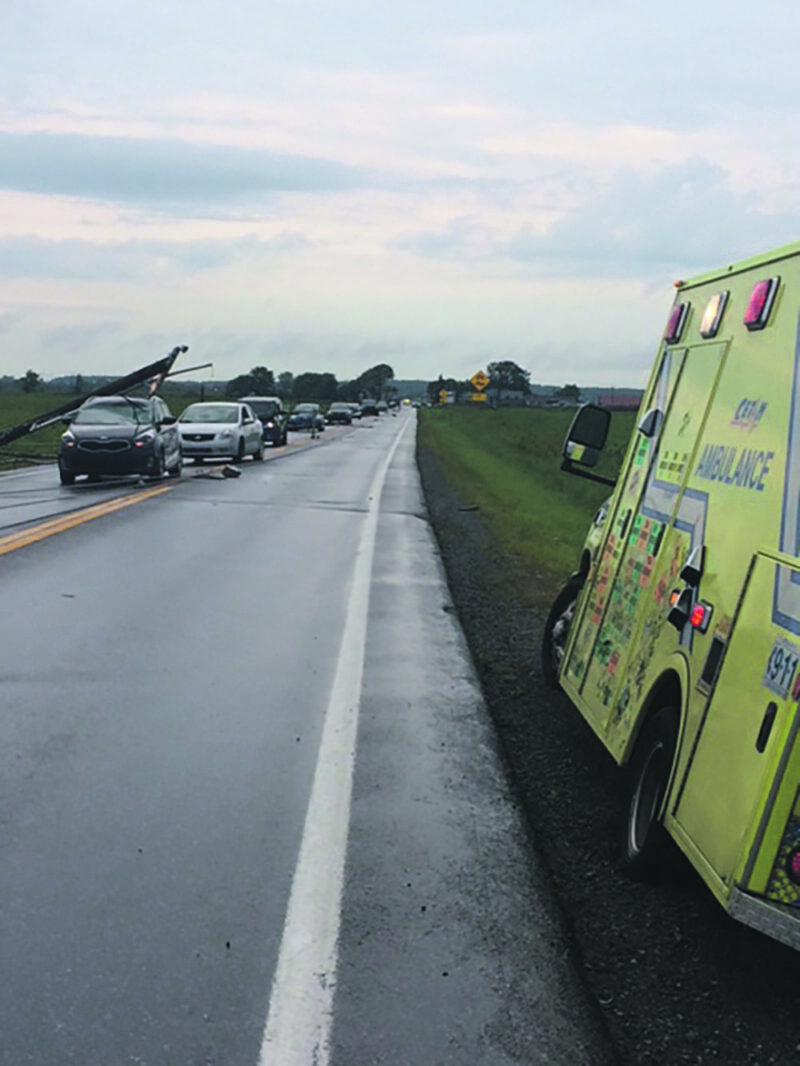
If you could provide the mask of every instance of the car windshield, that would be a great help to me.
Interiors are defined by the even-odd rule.
[[[228,404],[195,404],[188,407],[180,417],[180,422],[211,423],[236,423],[239,419],[239,410],[237,406]]]
[[[94,403],[80,407],[73,420],[73,424],[86,425],[134,425],[150,420],[146,408],[142,405],[131,400],[102,403]]]
[[[309,403],[302,403],[297,405],[295,409],[295,413],[313,413],[316,409],[316,405]]]
[[[273,417],[277,409],[277,405],[273,402],[250,402],[250,406],[258,418],[269,418]]]

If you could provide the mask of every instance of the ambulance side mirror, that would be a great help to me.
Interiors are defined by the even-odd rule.
[[[610,420],[610,411],[595,404],[585,404],[576,412],[566,438],[563,451],[563,459],[590,467],[596,465],[606,442]]]
[[[591,468],[596,465],[606,444],[610,422],[610,411],[596,404],[586,403],[576,412],[566,437],[562,452],[562,470],[610,485],[615,485],[614,480],[579,469],[581,467]]]

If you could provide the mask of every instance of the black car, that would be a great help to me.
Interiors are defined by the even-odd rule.
[[[325,416],[326,423],[331,424],[342,424],[351,425],[353,416],[350,404],[345,402],[335,402],[330,405]]]
[[[91,480],[103,476],[143,475],[160,478],[165,472],[174,477],[180,476],[182,468],[181,443],[176,421],[166,404],[160,397],[136,398],[122,395],[95,397],[85,402],[69,420],[69,427],[62,436],[58,451],[59,478],[63,485],[73,485],[78,475],[87,475]]]
[[[378,415],[378,410],[377,401],[371,398],[366,398],[361,400],[361,411],[362,415]]]
[[[263,442],[270,443],[275,447],[287,444],[288,415],[280,398],[276,396],[246,396],[241,398],[241,402],[247,403],[257,418],[261,421],[263,428]]]

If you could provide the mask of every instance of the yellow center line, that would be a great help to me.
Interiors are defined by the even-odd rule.
[[[92,520],[114,512],[144,500],[170,491],[173,486],[167,485],[120,497],[104,503],[78,510],[10,535],[0,538],[0,555],[5,554]]]

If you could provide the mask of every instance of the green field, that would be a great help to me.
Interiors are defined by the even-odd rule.
[[[40,392],[26,393],[14,391],[0,391],[0,432],[68,402],[73,398],[68,393]],[[0,469],[6,469],[34,461],[54,460],[60,437],[65,427],[59,422],[51,426],[18,439],[5,447],[0,447]]]
[[[419,446],[432,449],[467,504],[476,505],[488,520],[501,546],[535,571],[552,589],[560,585],[566,574],[575,568],[591,517],[612,489],[560,471],[562,444],[574,411],[525,408],[490,409],[455,407],[420,409]],[[609,441],[598,471],[614,478],[618,472],[636,416],[632,411],[613,414]]]

